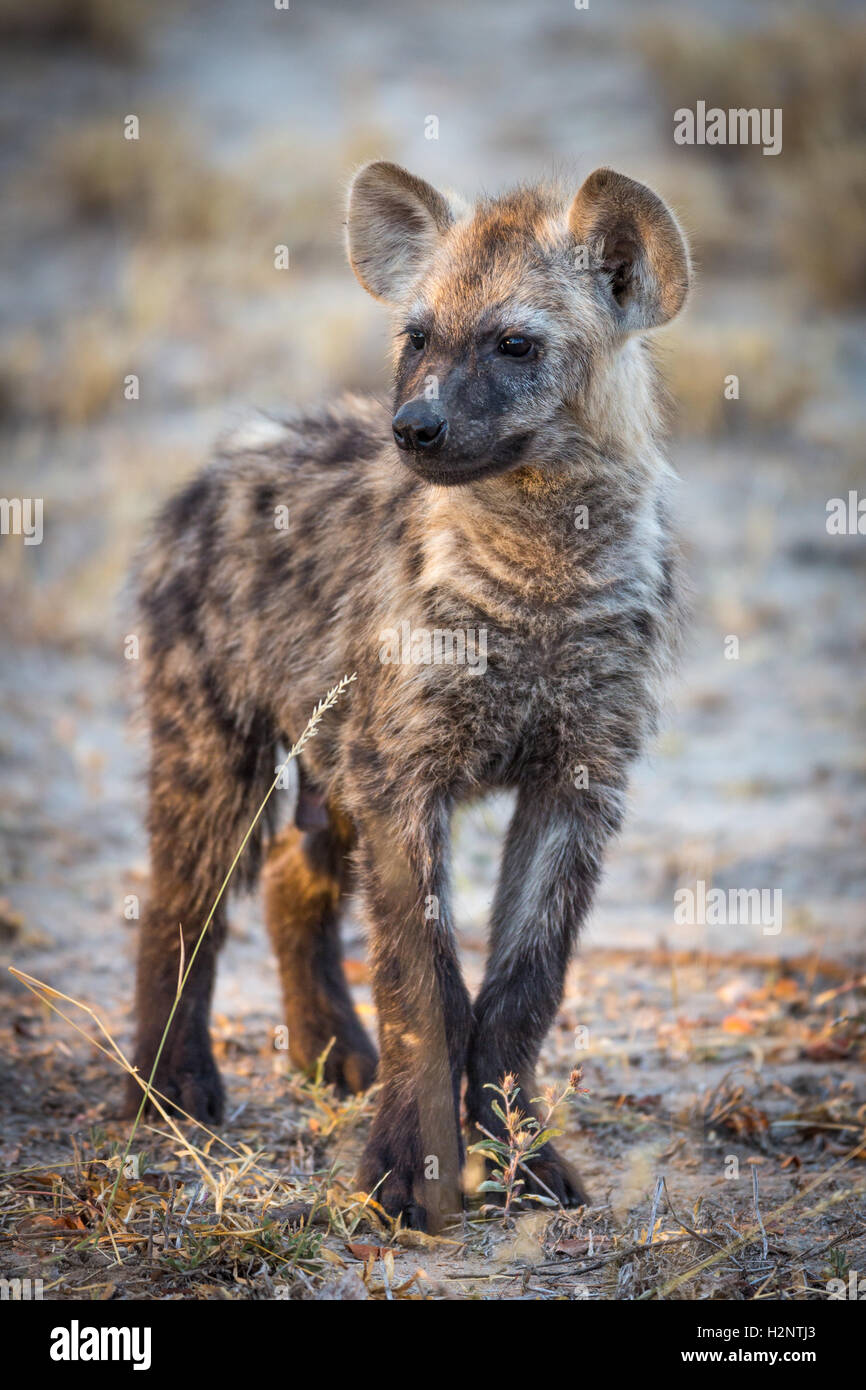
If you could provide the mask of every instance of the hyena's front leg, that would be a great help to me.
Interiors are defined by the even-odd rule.
[[[391,815],[368,816],[360,828],[359,858],[360,882],[370,928],[374,996],[379,1020],[381,1095],[362,1163],[360,1179],[390,1213],[401,1216],[406,1224],[435,1231],[460,1209],[463,1154],[459,1123],[459,1098],[471,1020],[471,1005],[460,971],[450,913],[447,874],[448,819],[444,806],[432,805],[410,825]]]
[[[491,1107],[496,1097],[485,1085],[499,1085],[506,1073],[516,1075],[520,1089],[519,1106],[530,1113],[530,1101],[536,1094],[535,1069],[540,1049],[561,1000],[567,966],[581,923],[587,914],[600,871],[604,843],[619,821],[619,795],[587,788],[558,794],[554,788],[522,791],[509,829],[493,911],[490,955],[483,983],[474,1006],[474,1022],[467,1062],[467,1114],[473,1139],[477,1125],[499,1136],[502,1128]],[[580,1178],[550,1143],[524,1172],[526,1191],[553,1195],[564,1205],[582,1205],[587,1199]]]

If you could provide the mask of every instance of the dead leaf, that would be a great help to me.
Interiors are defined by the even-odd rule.
[[[37,1228],[43,1230],[86,1232],[87,1228],[80,1216],[64,1215],[57,1217],[50,1216],[46,1214],[36,1214],[25,1224],[31,1229]]]
[[[321,1245],[317,1253],[318,1257],[323,1259],[328,1263],[338,1266],[346,1269],[345,1262],[338,1253],[323,1245]]]
[[[806,1042],[802,1050],[804,1056],[814,1061],[835,1061],[848,1057],[854,1048],[855,1038],[849,1034],[839,1033],[835,1037],[828,1034],[812,1035],[812,1040]]]
[[[755,1031],[753,1023],[747,1018],[740,1014],[733,1014],[725,1017],[722,1021],[721,1027],[723,1031],[727,1033],[748,1035]]]
[[[383,1258],[388,1252],[386,1247],[361,1243],[347,1243],[346,1248],[355,1258],[365,1263],[374,1260]]]

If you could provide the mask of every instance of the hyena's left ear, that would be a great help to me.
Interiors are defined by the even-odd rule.
[[[399,166],[385,161],[376,161],[365,166],[357,173],[350,188],[347,227],[347,247],[350,263],[359,281],[374,297],[388,301],[398,300],[417,274],[439,238],[451,225],[454,220],[450,204],[436,189]]]
[[[569,211],[569,228],[577,243],[588,248],[589,266],[599,271],[617,323],[625,330],[650,328],[666,323],[680,311],[689,289],[691,270],[686,241],[672,213],[658,196],[643,185],[610,169],[600,168],[586,178]]]

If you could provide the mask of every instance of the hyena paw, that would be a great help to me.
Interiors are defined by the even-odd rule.
[[[590,1206],[590,1199],[578,1173],[549,1142],[540,1150],[538,1154],[520,1173],[525,1182],[523,1193],[536,1195],[548,1198],[552,1197],[563,1207]],[[539,1204],[532,1202],[531,1206],[535,1207]]]
[[[221,1078],[209,1047],[196,1049],[194,1054],[176,1058],[170,1054],[161,1058],[154,1080],[154,1088],[173,1104],[203,1125],[211,1126],[220,1124],[224,1118],[225,1094]],[[127,1081],[127,1113],[136,1114],[141,1101],[142,1089],[132,1077]],[[147,1080],[153,1067],[153,1053],[138,1055],[137,1066],[139,1075]],[[150,1101],[145,1109],[152,1112],[155,1108]],[[166,1107],[170,1114],[174,1113],[170,1107]]]
[[[328,1032],[311,1033],[299,1040],[295,1035],[291,1059],[298,1069],[310,1075],[314,1075],[320,1056],[327,1050],[323,1074],[325,1082],[334,1086],[341,1097],[366,1091],[375,1081],[378,1063],[377,1051],[359,1024],[348,1036],[335,1028]]]
[[[404,1227],[424,1231],[428,1230],[428,1214],[425,1206],[416,1199],[416,1188],[419,1175],[407,1152],[400,1153],[396,1146],[374,1135],[369,1140],[363,1155],[359,1175],[359,1183],[362,1190],[371,1194],[392,1218],[401,1218]]]
[[[401,1219],[403,1226],[436,1234],[458,1217],[463,1207],[461,1174],[463,1154],[457,1133],[441,1133],[437,1142],[431,1139],[431,1147],[439,1152],[422,1157],[422,1143],[411,1117],[402,1110],[393,1113],[385,1112],[385,1123],[381,1110],[362,1156],[359,1182],[363,1190],[371,1194],[390,1216]],[[449,1156],[440,1163],[439,1158],[444,1152]]]
[[[427,1209],[415,1199],[413,1191],[413,1175],[409,1173],[396,1173],[392,1171],[374,1192],[374,1197],[390,1216],[401,1221],[403,1228],[427,1232],[429,1226]],[[361,1180],[362,1191],[371,1191],[375,1186],[375,1181],[371,1178],[369,1182]]]
[[[324,1070],[324,1079],[335,1086],[339,1095],[344,1096],[361,1093],[369,1089],[375,1081],[378,1063],[377,1053],[372,1045],[368,1043],[349,1048],[334,1046],[327,1057]]]

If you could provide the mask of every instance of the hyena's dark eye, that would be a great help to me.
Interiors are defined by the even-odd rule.
[[[426,336],[424,332],[420,330],[410,330],[407,335],[413,348],[418,351],[422,350],[426,344]]]
[[[509,335],[501,340],[499,344],[499,351],[508,356],[517,357],[525,357],[532,351],[534,344],[532,340],[520,335]]]

